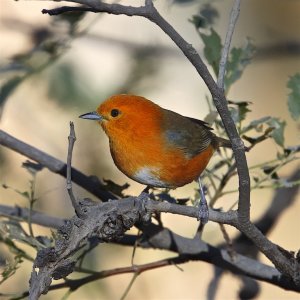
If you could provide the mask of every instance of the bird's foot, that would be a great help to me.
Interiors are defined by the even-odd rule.
[[[141,215],[141,219],[143,223],[147,223],[151,221],[151,212],[148,211],[147,206],[148,200],[152,198],[151,197],[147,191],[143,190],[141,194],[137,197],[138,205],[141,205],[143,213]]]
[[[209,211],[206,198],[204,193],[200,177],[198,179],[199,187],[200,199],[198,209],[199,209],[198,214],[198,218],[197,218],[202,224],[206,224],[208,222],[209,216]]]
[[[206,224],[208,221],[209,217],[209,213],[208,206],[205,199],[205,201],[201,201],[203,200],[201,198],[200,201],[198,208],[199,209],[198,212],[198,218],[197,218],[202,224]]]

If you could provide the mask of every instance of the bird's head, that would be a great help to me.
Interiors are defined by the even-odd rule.
[[[84,114],[78,117],[85,119],[98,121],[108,136],[111,137],[116,134],[121,134],[129,131],[138,133],[150,129],[153,131],[157,126],[158,121],[160,118],[162,113],[160,107],[152,102],[143,97],[132,95],[122,94],[120,95],[115,95],[109,98],[99,105],[96,111]]]

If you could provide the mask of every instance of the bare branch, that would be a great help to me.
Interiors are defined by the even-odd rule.
[[[72,154],[75,141],[76,141],[74,126],[73,122],[70,122],[70,133],[68,137],[69,144],[68,148],[67,161],[67,180],[66,178],[67,185],[67,190],[74,209],[75,209],[76,215],[80,218],[84,218],[85,215],[77,201],[73,192],[72,186],[71,171]]]
[[[142,194],[139,198],[130,198],[93,205],[89,202],[85,208],[88,216],[86,219],[82,220],[75,216],[64,226],[58,232],[60,237],[56,242],[56,246],[52,248],[43,249],[38,252],[34,265],[34,269],[32,273],[30,289],[31,296],[30,299],[37,299],[41,293],[46,292],[53,279],[59,279],[66,276],[74,270],[75,262],[72,257],[79,247],[83,246],[89,238],[96,236],[102,241],[107,241],[118,240],[124,233],[128,229],[136,223],[148,219],[152,212],[154,207],[159,208],[159,203],[148,198],[147,194]],[[203,260],[236,273],[246,275],[294,290],[300,289],[298,286],[274,268],[237,254],[236,253],[234,261],[226,250],[220,250],[209,245],[198,239],[187,239],[157,225],[152,224],[148,225],[140,225],[145,237],[144,241],[139,243],[139,246],[164,249],[168,249],[182,255],[183,258],[189,260]],[[194,217],[196,218],[198,213],[196,208],[194,208]],[[35,270],[35,267],[39,269],[38,274]]]
[[[43,226],[57,229],[65,224],[65,221],[59,218],[50,216],[40,212],[33,210],[32,209],[31,216],[31,221],[33,224],[37,224]],[[28,221],[29,215],[29,209],[16,206],[14,207],[4,205],[0,205],[0,216],[2,217],[13,218],[11,217],[16,218],[20,220],[21,221]]]
[[[142,226],[144,237],[138,244],[138,247],[163,249],[175,252],[182,255],[189,255],[189,260],[200,260],[208,262],[223,269],[237,274],[241,274],[277,285],[289,290],[296,290],[297,288],[293,283],[275,269],[269,266],[266,266],[255,260],[251,260],[239,254],[235,254],[234,259],[228,254],[227,250],[221,250],[209,245],[198,239],[189,239],[178,235],[169,230],[153,224]],[[192,216],[196,218],[198,214],[198,209],[196,208],[167,203],[162,203],[149,199],[143,200],[143,205],[139,206],[143,212],[144,208],[149,214],[153,211],[163,211],[180,212],[188,216]],[[45,221],[43,215],[38,219],[39,213],[33,211],[32,220],[33,224],[37,221],[41,223],[46,222],[49,217],[52,223],[67,224],[70,232],[72,226],[64,221],[54,218],[54,222],[50,217],[46,216]],[[4,209],[0,205],[0,213],[3,209],[8,216],[11,211],[15,211],[13,215],[26,216],[26,209],[22,208],[10,209],[4,206]],[[123,205],[127,200],[129,207],[128,211],[132,206],[136,207],[136,201],[141,201],[142,199],[129,198],[115,202],[116,206]],[[129,236],[117,242],[126,245],[133,245],[135,241],[134,237]],[[87,219],[93,219],[94,223],[101,222],[103,216],[89,217]],[[83,229],[90,226],[88,220],[84,220],[79,226]],[[220,213],[211,211],[210,217],[215,218]],[[290,191],[295,195],[297,188],[292,188],[284,191]],[[74,226],[78,227],[79,223],[74,221]],[[72,239],[65,237],[72,245]],[[251,243],[245,248],[252,249]],[[291,193],[288,197],[294,199]],[[242,266],[239,265],[241,261],[244,262]],[[236,250],[240,250],[239,246]],[[93,206],[92,210],[96,209]],[[99,206],[100,212],[102,210]]]
[[[235,0],[234,4],[231,11],[229,25],[227,31],[223,49],[222,48],[222,52],[221,59],[219,65],[219,71],[217,85],[218,83],[219,88],[224,90],[224,78],[226,71],[227,60],[230,48],[230,46],[235,26],[239,15],[240,9],[240,0]]]

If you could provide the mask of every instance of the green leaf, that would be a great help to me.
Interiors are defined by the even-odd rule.
[[[235,106],[237,108],[234,108],[236,115],[236,121],[234,122],[240,122],[244,120],[246,116],[247,113],[251,111],[248,107],[251,103],[251,102],[244,101],[240,101],[234,102],[236,101],[230,101],[229,99],[228,103]],[[229,108],[232,109],[234,109],[233,108]]]
[[[288,96],[288,105],[289,111],[292,117],[295,121],[299,119],[300,117],[300,73],[298,73],[293,76],[289,78],[287,85],[287,86],[291,91]]]
[[[207,26],[207,25],[206,21],[204,17],[200,15],[193,15],[191,19],[189,19],[189,23],[190,22],[194,25],[196,29],[202,28],[206,28]]]
[[[234,123],[238,123],[240,121],[239,116],[239,114],[238,109],[237,109],[234,107],[229,107],[230,112],[231,116],[232,120],[233,118]]]
[[[23,260],[21,255],[17,255],[14,257],[14,261],[11,263],[7,263],[1,275],[2,279],[0,280],[0,284],[1,284],[15,274],[16,270],[20,267],[19,266],[23,261]]]
[[[193,18],[188,20],[192,23],[193,23],[196,28],[196,29],[207,28],[215,23],[215,21],[219,16],[219,14],[217,10],[209,4],[205,4],[200,10],[198,14],[191,17]]]
[[[272,118],[266,122],[271,127],[273,128],[271,135],[275,142],[280,146],[284,148],[284,131],[286,124],[286,122],[285,121],[281,121],[277,118]]]
[[[246,42],[246,45],[242,48],[238,48],[234,47],[230,52],[229,58],[228,59],[226,72],[225,79],[225,89],[227,89],[236,81],[240,78],[246,66],[250,63],[255,51],[255,48],[250,39],[248,38]]]
[[[26,161],[22,163],[22,167],[26,169],[32,176],[37,175],[35,174],[40,171],[45,167],[42,164],[33,162],[28,160],[26,160]]]
[[[267,123],[268,121],[272,119],[270,116],[268,116],[255,120],[251,121],[248,125],[243,128],[242,129],[241,133],[245,133],[253,129],[258,130],[256,131],[261,131],[260,126]]]
[[[25,191],[24,192],[20,192],[18,193],[27,199],[31,199],[30,198],[29,192]]]
[[[212,67],[216,76],[218,75],[220,58],[221,58],[221,54],[222,46],[221,39],[218,33],[212,28],[210,30],[210,34],[199,33],[205,46],[204,49],[204,53],[205,57],[208,62]]]
[[[270,175],[271,177],[271,179],[276,180],[280,179],[279,178],[278,174],[275,171],[278,166],[279,165],[274,165],[272,166],[264,166],[262,169],[262,170],[266,175]]]

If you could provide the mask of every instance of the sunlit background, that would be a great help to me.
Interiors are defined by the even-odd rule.
[[[2,104],[0,128],[17,138],[44,151],[61,160],[66,161],[67,139],[69,131],[69,121],[74,121],[77,138],[74,153],[73,166],[87,174],[112,180],[121,185],[129,183],[127,194],[138,195],[144,187],[126,178],[115,166],[110,156],[107,137],[95,123],[78,119],[78,115],[94,110],[106,97],[118,93],[132,93],[142,95],[164,107],[191,117],[202,119],[207,115],[208,109],[205,97],[209,95],[207,88],[192,66],[166,35],[155,25],[140,17],[115,16],[106,14],[88,14],[80,21],[77,33],[70,37],[70,27],[65,22],[41,13],[42,8],[51,8],[65,4],[48,1],[22,1],[0,0],[0,83],[4,82],[17,75],[22,76],[26,70],[17,68],[16,56],[30,68],[41,66],[41,70],[24,79]],[[241,46],[249,36],[258,49],[252,64],[248,66],[242,77],[230,90],[228,99],[252,102],[249,120],[271,115],[286,120],[285,145],[294,145],[300,142],[297,124],[290,116],[287,105],[288,90],[286,86],[288,78],[300,70],[299,34],[300,22],[300,2],[291,0],[253,0],[243,2],[233,41],[233,46]],[[173,266],[142,273],[134,284],[127,299],[205,299],[208,284],[213,276],[213,268],[205,262],[193,262],[181,266],[184,272]],[[30,174],[21,165],[27,158],[1,146],[0,151],[0,183],[13,187],[9,189],[0,188],[0,204],[28,206],[28,202],[14,190],[25,191],[29,189]],[[71,217],[73,212],[65,187],[65,179],[46,170],[37,174],[36,193],[38,200],[34,208],[54,216],[65,218]],[[203,47],[197,31],[189,21],[204,1],[158,1],[154,5],[182,36],[202,53]],[[89,284],[72,294],[70,299],[119,299],[128,285],[133,274],[115,276]],[[288,250],[295,251],[299,248],[299,218],[300,204],[298,200],[281,218],[268,238]],[[130,265],[132,248],[100,244],[86,262],[86,266],[98,270],[110,269]],[[191,238],[197,229],[197,222],[186,217],[162,215],[163,223],[175,232]],[[26,261],[13,278],[1,286],[1,292],[18,293],[27,289],[32,265]],[[265,141],[247,155],[250,165],[254,165],[276,156],[279,147],[272,141]],[[252,193],[251,211],[253,220],[261,216],[271,201],[274,190],[259,190]],[[46,67],[45,62],[50,58],[40,51],[29,60],[27,54],[46,38],[49,42],[61,40],[60,55]],[[236,299],[240,281],[229,273],[222,278],[217,294],[217,299]],[[300,299],[298,294],[286,291],[262,282],[259,299]],[[232,1],[213,1],[220,15],[214,28],[224,38]],[[134,263],[145,263],[175,255],[165,251],[137,249]],[[203,239],[214,246],[224,241],[218,225],[210,222],[205,230]],[[181,197],[194,196],[197,185],[193,183],[171,193]],[[218,201],[218,207],[230,207],[237,199],[237,194],[232,194]],[[60,299],[67,290],[60,290],[48,293],[43,299]],[[280,175],[289,176],[299,165],[295,162],[281,171]],[[91,196],[85,190],[75,187],[76,195],[80,198]],[[50,230],[34,226],[36,234],[50,234]],[[10,259],[6,248],[0,245],[1,256]],[[143,1],[120,1],[124,4],[140,5]],[[228,228],[233,237],[237,233],[235,229]],[[237,188],[234,179],[228,188]],[[270,264],[265,257],[261,257],[263,262]]]

